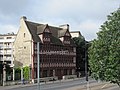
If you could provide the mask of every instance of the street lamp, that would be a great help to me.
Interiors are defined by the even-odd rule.
[[[40,90],[40,42],[37,42],[37,78],[38,86],[38,90]],[[28,41],[32,42],[34,41],[28,40],[23,42],[30,42]],[[33,64],[33,63],[32,62],[32,64]],[[34,68],[34,67],[33,66],[33,68]],[[32,73],[33,73],[33,72],[32,71]],[[32,76],[33,76],[33,75],[32,74]]]
[[[40,51],[39,53],[40,48],[40,44],[41,43],[37,42],[37,72],[38,76],[37,74],[38,78],[38,90],[40,90],[40,57],[39,59],[40,55]]]

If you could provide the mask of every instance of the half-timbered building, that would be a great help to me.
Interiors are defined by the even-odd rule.
[[[37,50],[38,50],[37,46],[37,42],[41,43],[40,44],[39,50],[40,60],[40,76],[41,78],[46,77],[52,77],[57,76],[59,80],[60,79],[65,75],[73,75],[75,74],[76,64],[76,47],[72,39],[71,40],[71,35],[69,31],[69,26],[68,24],[57,27],[51,26],[47,24],[41,24],[29,21],[28,21],[26,17],[22,17],[20,20],[20,27],[18,32],[16,38],[14,45],[15,49],[15,63],[16,67],[18,66],[25,67],[23,66],[28,66],[32,69],[30,71],[31,75],[31,79],[33,80],[37,78],[37,64],[38,66],[37,59]]]

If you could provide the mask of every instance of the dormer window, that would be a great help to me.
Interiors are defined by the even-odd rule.
[[[49,33],[50,33],[49,29],[47,28],[43,31]]]
[[[70,44],[70,37],[64,37],[64,44]]]
[[[43,42],[45,43],[48,42],[46,43],[50,42],[50,36],[51,32],[50,34],[48,29],[45,29],[44,33],[43,34]]]
[[[70,35],[69,31],[66,31],[65,35],[64,36],[64,44],[70,44],[71,35]]]
[[[68,32],[66,32],[65,36],[70,36],[70,33]]]

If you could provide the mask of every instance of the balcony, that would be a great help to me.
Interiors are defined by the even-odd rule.
[[[12,58],[4,58],[4,61],[12,61]]]
[[[0,51],[0,55],[3,55],[5,53],[1,52]]]
[[[4,52],[4,55],[11,55],[13,53],[11,52]]]
[[[12,49],[14,47],[10,46],[6,46],[4,47],[5,51],[7,49]]]
[[[0,46],[0,50],[4,50],[3,49],[5,50],[8,49],[12,49],[14,47],[10,46]]]

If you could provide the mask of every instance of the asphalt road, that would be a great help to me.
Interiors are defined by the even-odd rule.
[[[59,81],[55,81],[54,83],[52,82],[48,82],[45,84],[46,83],[41,83],[40,86],[40,90],[81,90],[81,89],[76,89],[73,87],[79,87],[87,85],[85,79],[86,78],[82,78],[78,79],[71,80]],[[30,85],[29,83],[28,85],[24,85],[16,86],[18,85],[14,86],[10,86],[3,88],[5,87],[0,87],[0,90],[39,90],[37,84],[32,84]],[[101,87],[98,83],[98,82],[92,79],[89,79],[89,83],[94,86],[94,84],[98,84],[98,86],[100,86],[96,89],[98,90],[100,89],[97,89]],[[119,88],[115,86],[116,87],[110,87],[109,89],[105,88],[107,89],[101,89],[104,90],[120,90],[120,88]],[[83,88],[82,90],[85,90]],[[96,90],[95,88],[94,90]],[[74,89],[71,89],[72,88]]]
[[[67,88],[74,87],[80,85],[84,85],[86,83],[84,78],[80,79],[71,80],[63,81],[59,82],[61,81],[53,83],[51,83],[41,84],[40,86],[40,90],[62,90]],[[22,87],[18,87],[9,89],[9,88],[5,90],[38,90],[38,86],[36,85],[32,85],[30,86]],[[90,80],[90,83],[95,82],[94,80]]]

